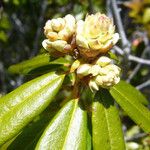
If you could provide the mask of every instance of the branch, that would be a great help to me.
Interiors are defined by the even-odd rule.
[[[108,17],[113,18],[112,11],[110,8],[112,7],[110,7],[111,3],[111,0],[107,0],[106,2],[107,14]]]
[[[147,80],[147,81],[135,87],[138,89],[139,90],[140,90],[148,86],[150,86],[150,80]]]
[[[146,133],[139,133],[137,134],[132,137],[126,138],[125,141],[128,142],[137,140],[144,137],[148,136],[148,134]]]
[[[11,19],[15,26],[16,30],[23,34],[25,34],[25,31],[23,27],[24,27],[22,22],[21,21],[16,15],[17,14],[13,13],[10,18],[11,18]]]
[[[150,60],[146,59],[145,59],[131,55],[129,55],[128,58],[129,60],[145,65],[150,65]],[[123,56],[125,54],[123,50],[119,47],[118,46],[114,46],[114,50],[119,54]]]
[[[140,69],[142,65],[141,63],[137,64],[136,66],[132,72],[129,76],[127,80],[125,81],[130,82],[132,79],[137,73]],[[146,47],[142,53],[141,58],[144,58],[147,52],[149,51],[150,47],[149,46],[147,47]],[[144,42],[146,46],[148,45],[148,38],[144,37]]]
[[[124,51],[119,47],[118,46],[114,46],[113,49],[114,50],[120,55],[123,56],[124,55]]]
[[[112,5],[112,10],[113,8],[114,15],[118,29],[119,33],[121,37],[122,47],[127,54],[130,53],[130,45],[128,40],[127,39],[124,29],[121,18],[119,11],[119,7],[118,9],[116,0],[112,0],[114,1],[111,1]]]
[[[150,60],[145,59],[141,58],[131,55],[129,55],[129,60],[134,61],[141,64],[146,65],[150,65]]]

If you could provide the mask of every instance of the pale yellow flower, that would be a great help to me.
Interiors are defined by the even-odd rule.
[[[105,15],[100,13],[96,13],[95,15],[88,15],[85,20],[86,21],[80,20],[77,22],[76,37],[76,43],[79,50],[82,56],[87,58],[94,57],[102,53],[105,53],[109,51],[112,47],[112,46],[116,44],[119,39],[119,34],[117,33],[115,33],[115,27],[114,27],[112,19],[111,19]]]

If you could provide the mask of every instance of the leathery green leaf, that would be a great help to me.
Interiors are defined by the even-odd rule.
[[[134,87],[130,84],[122,80],[123,81],[121,81],[114,87],[123,91],[122,92],[126,91],[125,92],[125,93],[129,93],[130,95],[130,92],[133,96],[131,97],[134,97],[137,102],[141,102],[143,104],[147,105],[148,103],[148,101],[141,92]]]
[[[67,67],[71,64],[68,63],[70,63],[69,61],[62,57],[55,60],[52,60],[52,59],[49,54],[45,53],[46,54],[42,54],[32,58],[29,60],[24,61],[18,64],[17,64],[10,66],[8,70],[10,70],[8,71],[12,73],[23,74],[30,74],[30,72],[32,72],[37,69],[45,66],[46,67],[51,68],[51,65],[61,65]]]
[[[36,145],[37,142],[42,134],[42,133],[47,125],[48,125],[48,123],[51,119],[53,115],[54,112],[49,112],[51,113],[44,113],[36,118],[23,129],[23,130],[15,139],[8,147],[7,150],[15,150],[13,149],[20,150],[34,149]]]
[[[101,89],[98,93],[97,92],[93,101],[92,108],[92,133],[93,149],[96,150],[125,150],[125,147],[123,135],[121,124],[118,112],[116,106],[114,105],[114,101],[108,91],[106,90]]]
[[[53,119],[48,126],[41,137],[38,143],[37,142],[36,150],[61,150],[71,150],[78,149],[87,150],[87,143],[89,136],[87,130],[87,115],[86,111],[82,110],[78,103],[78,99],[76,99],[68,102],[58,113]]]
[[[28,98],[33,94],[50,83],[53,80],[59,77],[57,76],[59,75],[57,75],[53,72],[49,73],[48,73],[32,80],[22,85],[15,90],[11,92],[5,96],[4,95],[1,99],[0,97],[0,118],[5,114],[11,110],[9,109],[14,109],[12,108],[26,100]]]
[[[150,133],[150,111],[142,104],[140,100],[137,99],[141,96],[136,95],[132,94],[135,92],[132,90],[131,91],[126,87],[122,86],[121,87],[122,83],[120,83],[111,88],[110,91],[111,95],[113,96],[116,101],[122,108],[133,120],[138,125],[142,128],[145,132]]]
[[[36,68],[39,67],[49,64],[49,63],[51,59],[49,54],[43,54],[39,55],[30,59],[31,60],[27,60],[22,62],[21,63],[10,66],[8,70],[10,71],[8,72],[15,73],[19,73],[26,74],[31,71],[31,70]]]
[[[27,99],[17,105],[12,109],[11,109],[5,114],[0,118],[0,145],[4,144],[6,141],[12,138],[20,132],[22,128],[26,126],[29,122],[33,120],[33,118],[41,113],[50,103],[54,97],[57,93],[61,86],[64,78],[64,75],[62,75],[53,80],[43,87],[30,95]]]

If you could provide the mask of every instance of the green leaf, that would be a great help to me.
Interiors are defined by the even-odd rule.
[[[126,93],[132,93],[133,97],[135,97],[135,99],[136,101],[141,103],[145,105],[148,105],[148,101],[141,92],[134,87],[130,84],[124,81],[120,81],[116,86],[118,88],[124,89],[123,90],[123,92],[126,91]]]
[[[70,66],[69,61],[62,57],[57,59],[53,61],[50,59],[52,59],[49,54],[45,53],[43,54],[42,54],[32,58],[32,59],[21,62],[21,63],[10,66],[8,70],[9,70],[9,72],[13,73],[24,74],[28,74],[32,71],[37,69],[46,66],[46,69],[50,68],[52,64],[53,65],[62,65],[66,67]],[[56,66],[55,69],[56,71]]]
[[[108,52],[110,58],[113,59],[118,63],[120,63],[119,60],[119,59],[114,53],[110,52]]]
[[[143,96],[136,91],[133,87],[128,86],[127,87],[125,82],[121,81],[121,82],[110,89],[110,92],[112,96],[113,96],[116,101],[122,108],[135,122],[136,123],[146,132],[149,133],[150,131],[150,111],[142,104],[140,99],[143,99]]]
[[[32,70],[39,67],[49,64],[49,63],[51,60],[51,58],[49,54],[43,54],[39,55],[30,59],[31,60],[27,60],[22,62],[21,63],[10,66],[8,70],[9,70],[9,72],[13,73],[26,74]]]
[[[33,120],[33,118],[41,113],[50,103],[54,97],[57,93],[61,86],[64,78],[64,76],[60,76],[53,80],[49,81],[49,83],[37,90],[35,88],[33,93],[32,93],[27,97],[20,103],[15,106],[6,113],[0,118],[0,145],[4,144],[6,141],[12,138],[20,132],[22,128],[26,126],[29,122]],[[19,94],[23,91],[19,90],[21,91],[18,91],[18,96],[16,93],[16,97],[20,97]]]
[[[70,66],[70,61],[69,61],[66,59],[62,57],[59,58],[55,60],[50,62],[49,64],[50,64],[53,65],[51,64],[58,65],[62,65],[66,67]]]
[[[9,146],[7,149],[8,150],[12,150],[16,149],[17,150],[21,150],[34,149],[36,145],[36,143],[37,143],[45,128],[48,124],[49,121],[52,117],[54,113],[52,111],[52,114],[44,113],[34,120],[36,121],[34,121],[24,128],[23,130],[17,137]]]
[[[0,150],[31,150],[35,149],[35,147],[38,141],[49,122],[55,115],[58,111],[60,109],[59,104],[58,102],[56,105],[56,102],[52,102],[48,108],[38,116],[30,123],[24,128],[23,129],[19,135],[18,135],[0,147]]]
[[[87,130],[87,115],[85,111],[79,106],[78,101],[77,99],[73,100],[72,100],[65,105],[58,113],[50,123],[44,132],[39,141],[36,147],[36,150],[58,150],[62,149],[69,150],[79,149],[86,150],[87,148],[88,135]]]
[[[92,106],[93,106],[92,116],[92,131],[93,137],[92,135],[93,141],[93,149],[96,150],[125,150],[125,146],[123,136],[121,124],[118,112],[116,106],[114,105],[114,101],[108,91],[106,90],[101,89],[100,92],[96,93]]]
[[[76,80],[76,76],[75,72],[68,74],[68,76],[70,80],[72,86],[74,86]]]
[[[53,72],[46,74],[32,80],[22,85],[15,90],[11,92],[5,96],[1,97],[0,100],[0,118],[5,114],[10,111],[14,107],[21,103],[31,96],[33,94],[40,90],[42,88],[49,84],[51,81],[59,77],[58,75],[57,75]]]

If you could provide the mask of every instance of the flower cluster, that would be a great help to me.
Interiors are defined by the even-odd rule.
[[[96,62],[94,65],[90,64],[83,64],[79,66],[77,70],[77,74],[79,77],[83,77],[86,76],[91,75],[90,81],[89,82],[89,86],[91,89],[92,90],[99,90],[99,87],[105,88],[109,88],[116,84],[120,81],[120,73],[121,69],[117,66],[113,64],[112,65],[112,60],[105,56],[101,56]]]
[[[82,59],[82,63],[80,66],[80,61],[77,59],[71,68],[71,72],[74,72],[75,70],[78,77],[90,76],[89,85],[92,90],[97,90],[101,87],[104,88],[108,88],[118,83],[120,80],[119,73],[120,75],[120,68],[113,64],[111,60],[107,57],[103,56],[116,44],[119,39],[119,34],[115,32],[115,27],[113,23],[112,19],[111,19],[105,15],[100,13],[96,13],[95,15],[87,15],[84,22],[84,20],[75,21],[77,20],[71,15],[67,15],[63,18],[52,19],[47,21],[44,28],[44,33],[47,39],[42,42],[43,47],[52,54],[54,52],[60,53],[64,55],[68,54],[72,54],[76,51],[80,60]]]
[[[76,42],[81,55],[84,57],[94,57],[100,54],[105,53],[110,50],[111,47],[116,44],[119,39],[119,34],[117,33],[113,33],[115,32],[115,28],[113,24],[112,20],[105,15],[103,14],[98,13],[94,15],[90,15],[86,17],[85,21],[81,20],[77,22],[76,38]]]
[[[71,42],[73,37],[75,36],[76,45],[75,47],[79,52],[80,55],[84,58],[94,58],[100,54],[102,54],[108,52],[112,46],[116,44],[119,39],[119,34],[115,32],[115,28],[111,19],[105,15],[100,13],[96,13],[95,15],[88,15],[85,20],[85,21],[81,20],[77,21],[75,19],[71,14],[67,15],[63,18],[59,18],[50,20],[47,21],[44,28],[44,32],[47,39],[44,40],[42,44],[44,48],[50,52],[54,51],[58,51],[62,53],[68,53],[72,51],[72,47]]]
[[[49,20],[46,22],[44,29],[44,33],[47,38],[42,43],[43,47],[49,52],[58,51],[62,53],[68,53],[68,52],[71,48],[71,44],[70,46],[69,42],[75,32],[76,23],[75,18],[71,15],[66,15],[64,18],[60,18]]]

